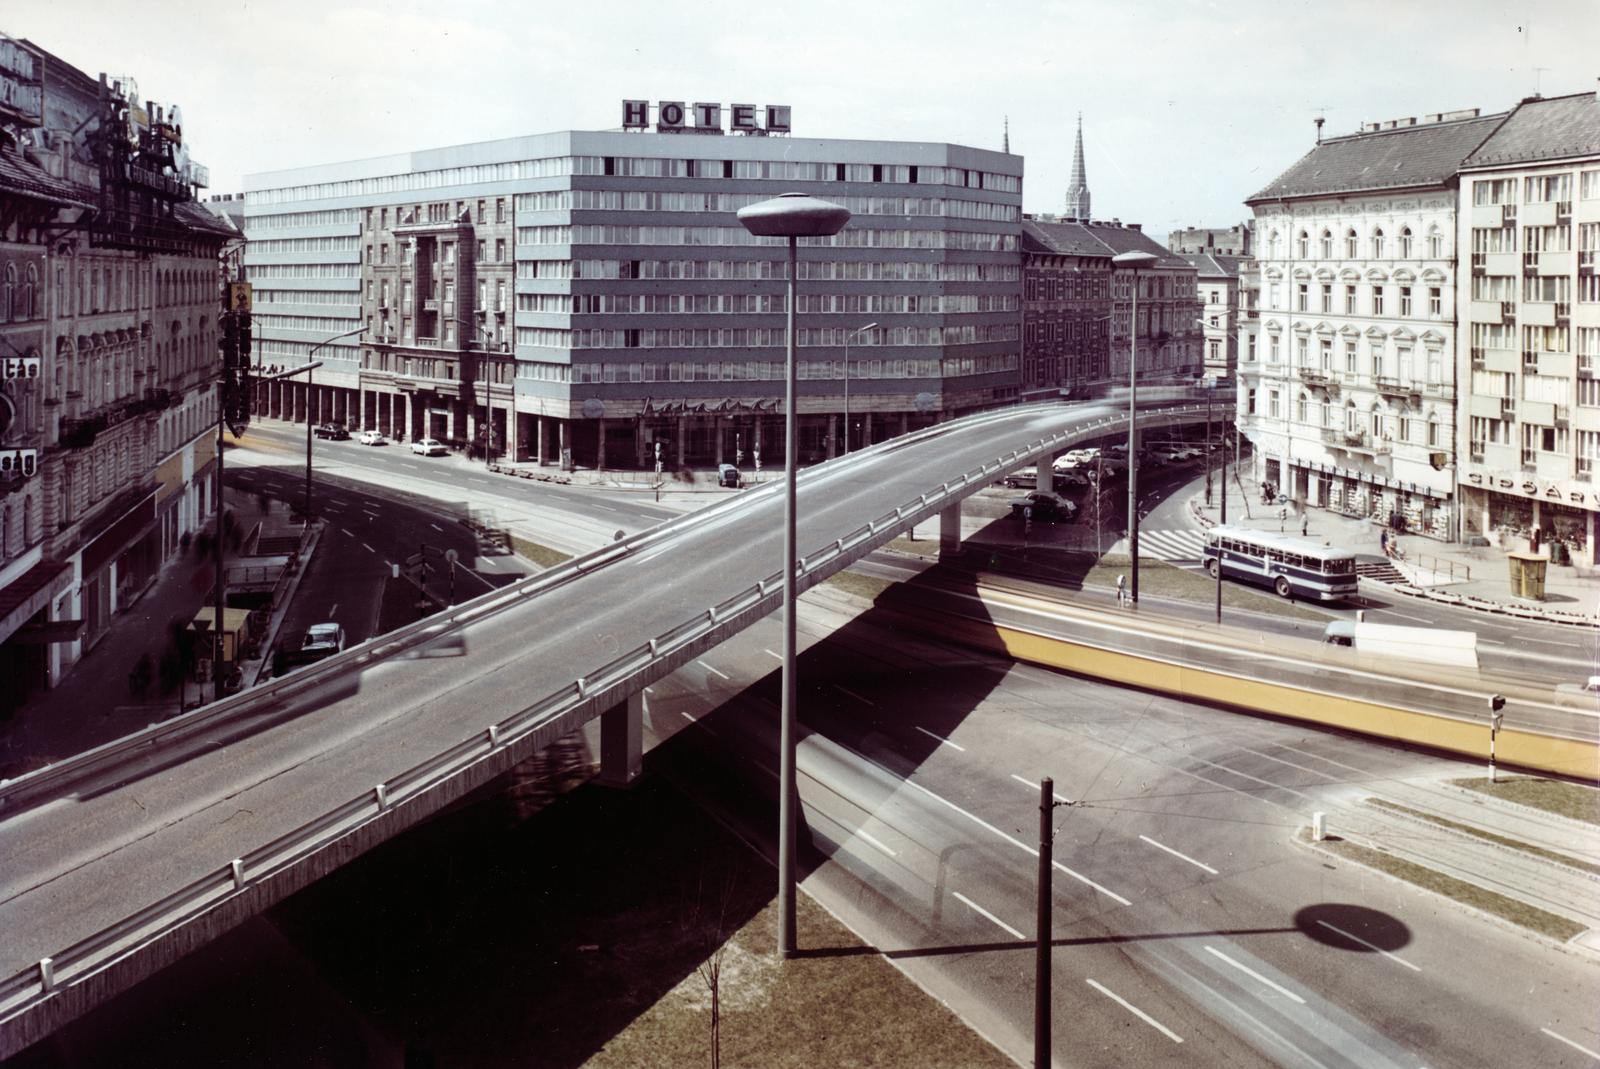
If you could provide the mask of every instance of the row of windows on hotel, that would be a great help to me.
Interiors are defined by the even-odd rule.
[[[1527,353],[1542,352],[1563,353],[1572,352],[1570,345],[1572,337],[1567,325],[1533,326],[1524,325],[1519,329],[1515,323],[1487,323],[1473,322],[1472,327],[1472,346],[1474,350],[1486,349],[1521,350]],[[1581,328],[1577,329],[1579,362],[1597,356],[1597,341],[1600,337],[1600,328]]]
[[[516,345],[570,350],[628,348],[737,348],[782,347],[785,343],[785,328],[702,328],[615,329],[595,328],[565,329],[518,326],[515,333]],[[936,346],[1013,341],[1018,340],[1018,325],[1013,322],[1000,324],[916,327],[905,326],[883,327],[871,333],[871,344],[885,346]],[[796,328],[796,346],[821,347],[860,343],[853,329],[845,327]]]
[[[468,165],[408,173],[249,191],[244,195],[247,209],[298,201],[357,196],[369,197],[425,189],[434,189],[473,184],[582,175],[609,175],[725,179],[729,178],[798,181],[881,182],[975,188],[1021,194],[1021,177],[964,168],[902,165],[813,163],[796,161],[739,161],[715,159],[650,158],[595,156],[566,156],[498,163]]]
[[[517,294],[517,311],[547,314],[756,314],[784,313],[788,302],[784,294],[522,294]],[[969,294],[923,295],[887,294],[801,294],[795,303],[798,314],[943,314],[1013,312],[1020,310],[1022,300],[1014,294],[973,295]]]
[[[523,246],[558,245],[620,245],[771,246],[783,241],[779,238],[759,237],[740,227],[580,224],[517,227],[516,242]],[[823,247],[940,249],[997,252],[1015,251],[1019,245],[1017,235],[967,231],[848,228],[832,236],[800,239],[802,245]]]
[[[1553,224],[1522,227],[1522,252],[1572,252],[1572,228],[1570,224]],[[1493,228],[1473,228],[1471,233],[1472,251],[1475,255],[1518,251],[1518,227],[1511,224]],[[1600,249],[1600,222],[1578,224],[1579,251],[1591,253]]]
[[[617,280],[640,279],[692,279],[782,280],[786,278],[785,260],[692,260],[532,259],[518,261],[516,273],[518,279],[596,279]],[[939,282],[1017,282],[1021,272],[1017,264],[966,264],[962,263],[799,260],[797,276],[801,280],[913,281]]]
[[[1557,173],[1525,177],[1522,182],[1523,203],[1570,203],[1572,199],[1572,172]],[[1517,178],[1474,180],[1472,195],[1474,205],[1517,205],[1518,182]],[[1580,197],[1584,200],[1600,200],[1600,169],[1580,171]]]
[[[771,193],[754,194],[672,191],[657,192],[577,189],[520,194],[515,198],[516,212],[592,210],[619,211],[729,213],[769,198]],[[939,197],[869,196],[827,196],[828,201],[844,207],[855,216],[894,216],[954,218],[1009,222],[1018,222],[1021,216],[1021,206],[990,201]]]
[[[1521,379],[1520,399],[1565,406],[1575,403],[1580,407],[1600,407],[1600,376],[1580,374],[1576,379],[1567,376],[1545,375],[1529,372],[1518,373],[1481,370],[1473,370],[1472,375],[1472,393],[1478,396],[1517,399],[1517,379]]]

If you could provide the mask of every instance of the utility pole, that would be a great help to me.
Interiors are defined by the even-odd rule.
[[[1052,978],[1051,966],[1053,895],[1053,843],[1052,812],[1055,807],[1072,803],[1055,801],[1053,780],[1047,776],[1040,782],[1038,868],[1036,921],[1035,988],[1035,1024],[1034,1069],[1047,1069],[1050,1065]]]

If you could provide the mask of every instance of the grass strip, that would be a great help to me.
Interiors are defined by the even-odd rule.
[[[827,585],[832,585],[846,592],[863,598],[874,602],[881,593],[897,584],[892,581],[876,577],[861,575],[847,570],[833,574],[823,582]]]
[[[1367,803],[1396,812],[1403,813],[1447,829],[1458,831],[1484,841],[1518,850],[1527,854],[1592,873],[1600,876],[1600,866],[1580,859],[1519,840],[1514,839],[1430,813],[1377,797],[1367,797]]]
[[[1564,943],[1587,929],[1585,925],[1427,867],[1372,848],[1341,839],[1329,839],[1317,845],[1336,855],[1396,877]],[[1302,831],[1302,837],[1309,840],[1309,831]]]
[[[821,953],[778,962],[775,945],[776,903],[769,904],[746,923],[712,957],[719,966],[720,1050],[722,1065],[807,1069],[817,1066],[918,1066],[927,1069],[1015,1069],[1015,1063],[979,1037],[951,1011],[919,990],[909,979],[858,940],[804,894],[796,899],[802,946],[828,948]],[[707,1065],[710,1051],[710,998],[705,961],[582,1064],[584,1069],[631,1069],[638,1066]]]
[[[1518,804],[1524,805],[1595,825],[1600,825],[1600,790],[1570,782],[1533,777],[1516,777],[1491,783],[1481,778],[1469,777],[1448,781],[1453,785]]]
[[[542,569],[552,568],[571,559],[572,555],[532,541],[513,533],[509,536],[513,551],[518,555],[531,561]]]

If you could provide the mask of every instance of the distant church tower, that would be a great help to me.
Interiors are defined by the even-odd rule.
[[[1078,125],[1070,181],[1066,194],[1066,216],[1087,222],[1091,217],[1090,212],[1091,197],[1087,184],[1083,148],[1081,112],[1078,117]]]
[[[1010,155],[1009,140],[1009,118],[1007,115],[1005,118],[1002,153]]]

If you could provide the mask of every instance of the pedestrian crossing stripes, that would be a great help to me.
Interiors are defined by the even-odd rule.
[[[1205,533],[1192,529],[1141,529],[1139,533],[1139,544],[1140,556],[1175,562],[1197,562],[1201,559]]]

